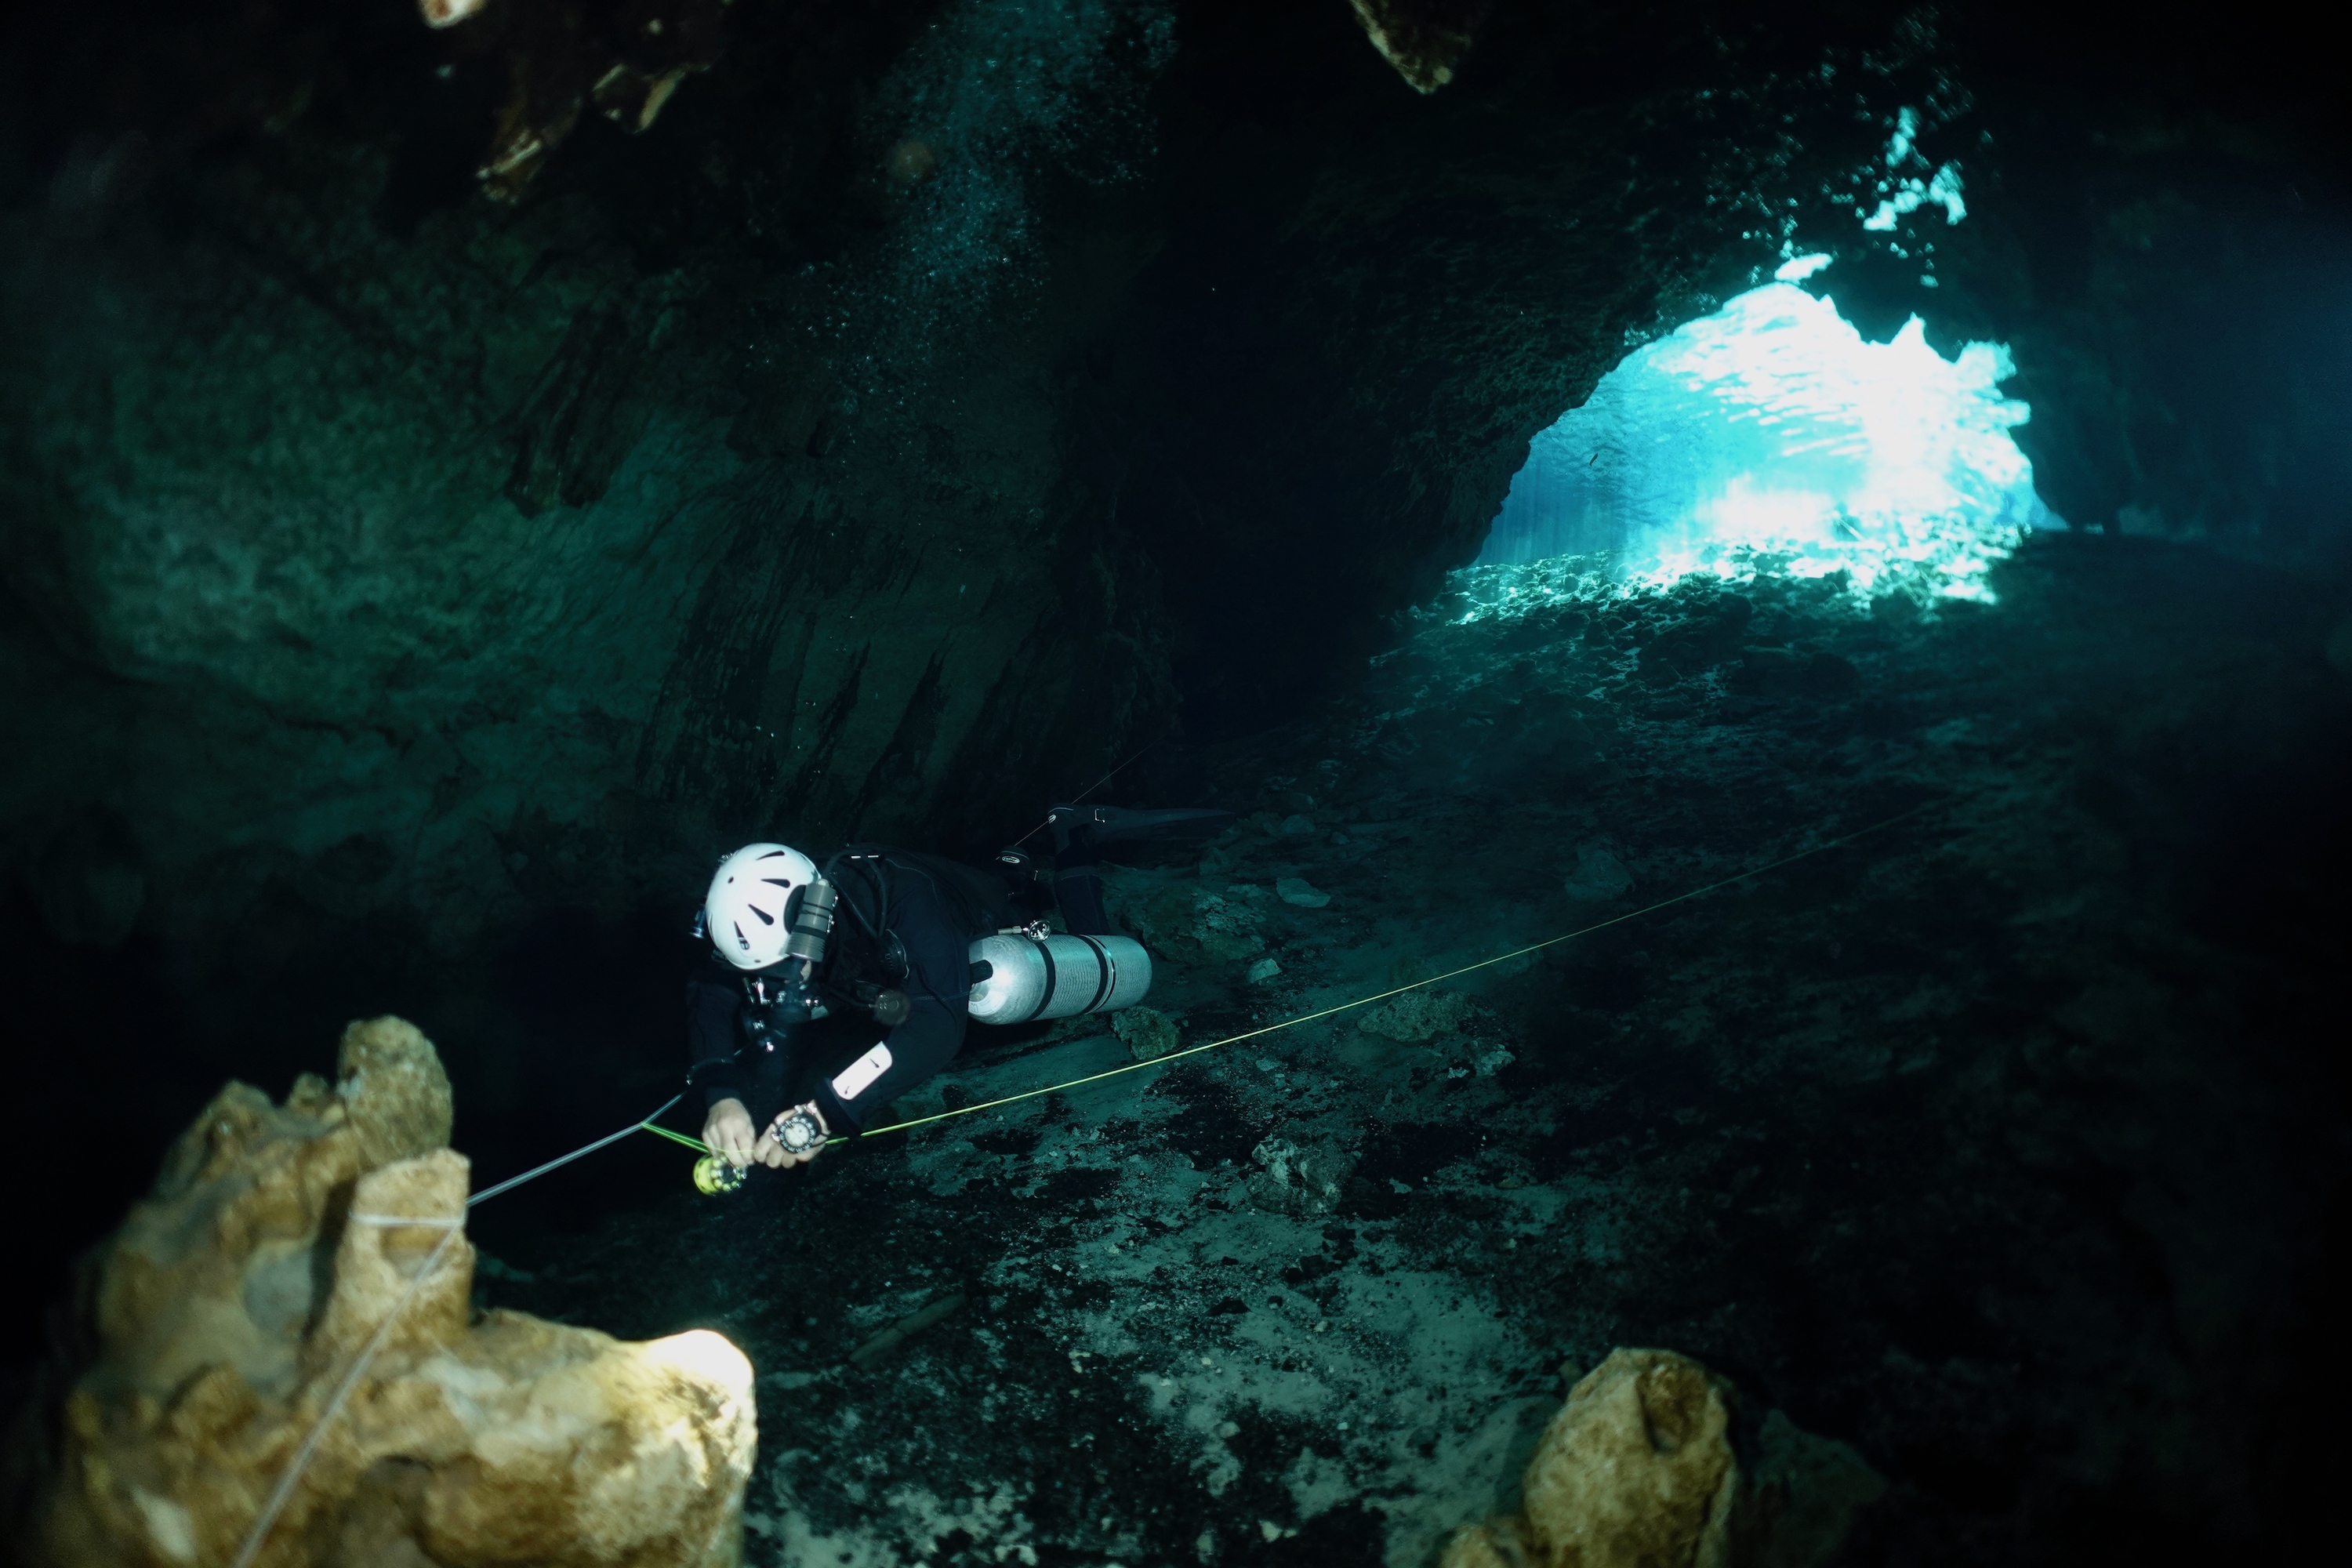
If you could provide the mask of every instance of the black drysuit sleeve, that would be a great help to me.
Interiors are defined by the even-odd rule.
[[[721,1100],[733,1099],[747,1103],[751,1087],[739,1058],[738,1018],[744,1001],[742,984],[737,973],[715,959],[706,959],[688,980],[686,995],[690,1084],[703,1094],[707,1108]]]
[[[910,971],[900,985],[911,1002],[911,1015],[847,1068],[818,1086],[814,1099],[829,1127],[840,1133],[874,1125],[887,1102],[934,1076],[959,1053],[968,1024],[971,931],[933,878],[909,858],[890,863],[886,930],[900,938]]]

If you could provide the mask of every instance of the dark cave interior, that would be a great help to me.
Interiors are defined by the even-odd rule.
[[[1448,1528],[1510,1500],[1473,1478],[1526,1456],[1499,1421],[1622,1343],[1684,1350],[1886,1478],[1841,1562],[2084,1561],[2299,1545],[2346,1454],[2334,1297],[2352,1212],[2341,991],[2352,721],[2352,135],[2336,37],[2299,8],[1971,4],[1361,5],[1364,16],[1474,19],[1442,86],[1417,93],[1340,0],[1280,8],[1216,0],[493,0],[433,29],[407,5],[102,3],[0,22],[0,963],[18,1020],[9,1189],[31,1196],[7,1318],[11,1510],[39,1467],[41,1404],[76,1341],[68,1279],[226,1079],[282,1094],[352,1019],[394,1012],[433,1037],[456,1088],[457,1146],[492,1179],[618,1127],[673,1092],[690,918],[713,858],[745,840],[887,841],[983,858],[1112,769],[1103,800],[1230,809],[1224,837],[1116,870],[1113,916],[1152,948],[1187,1045],[1410,982],[1916,809],[1885,835],[1459,986],[1439,1023],[1324,1024],[989,1120],[852,1147],[729,1208],[695,1200],[669,1145],[628,1142],[482,1212],[480,1300],[635,1337],[714,1325],[751,1355],[764,1405],[823,1394],[799,1431],[772,1414],[747,1510],[755,1561],[1432,1563]],[[1632,353],[1766,281],[1797,253],[1864,339],[2007,345],[2034,490],[2064,521],[1992,568],[1987,602],[1873,601],[1795,575],[1487,600],[1470,565],[1534,441]],[[1128,1057],[1101,1028],[1034,1026],[981,1038],[909,1107],[946,1110]],[[845,1348],[953,1280],[974,1302],[894,1361],[843,1372]],[[1252,1206],[1276,1140],[1346,1164],[1332,1207]],[[940,1521],[810,1451],[1011,1503]],[[1967,205],[1862,221],[1913,170],[1958,170]],[[1294,1386],[1309,1333],[1350,1348],[1310,1395]],[[1468,1298],[1485,1328],[1410,1352]],[[1121,1246],[1150,1269],[1079,1281]]]

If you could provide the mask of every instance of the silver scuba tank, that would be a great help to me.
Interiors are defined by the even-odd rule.
[[[970,1017],[982,1024],[1014,1024],[1120,1010],[1141,1001],[1149,990],[1152,974],[1150,958],[1139,942],[1123,936],[1032,935],[1012,931],[973,941],[968,953],[976,975],[967,1005]]]

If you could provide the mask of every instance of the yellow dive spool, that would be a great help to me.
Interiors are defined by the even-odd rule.
[[[693,1168],[693,1178],[697,1189],[705,1195],[718,1195],[734,1192],[742,1186],[748,1175],[748,1166],[740,1167],[718,1154],[707,1153],[698,1160]]]
[[[642,1130],[696,1151],[700,1155],[693,1168],[693,1179],[698,1191],[706,1195],[719,1195],[739,1190],[748,1178],[748,1167],[737,1167],[724,1157],[713,1152],[701,1141],[657,1125],[650,1118],[637,1126]]]

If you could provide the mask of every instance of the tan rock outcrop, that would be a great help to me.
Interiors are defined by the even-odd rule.
[[[56,1458],[16,1544],[34,1564],[228,1567],[290,1470],[299,1474],[250,1563],[257,1568],[629,1563],[635,1568],[723,1568],[740,1560],[740,1502],[756,1435],[750,1366],[733,1345],[705,1331],[638,1344],[505,1310],[470,1319],[473,1252],[463,1237],[468,1164],[448,1148],[450,1087],[430,1043],[410,1025],[390,1017],[352,1026],[344,1037],[336,1088],[306,1074],[281,1106],[244,1084],[228,1085],[171,1151],[156,1185],[98,1258],[93,1310],[100,1352],[66,1395]]]
[[[1775,1411],[1765,1421],[1754,1481],[1744,1475],[1731,1441],[1727,1386],[1690,1358],[1664,1351],[1618,1349],[1577,1384],[1542,1436],[1522,1478],[1522,1512],[1464,1528],[1448,1543],[1440,1568],[1796,1568],[1823,1561],[1841,1545],[1854,1514],[1883,1493],[1885,1484],[1846,1446],[1802,1433]]]

